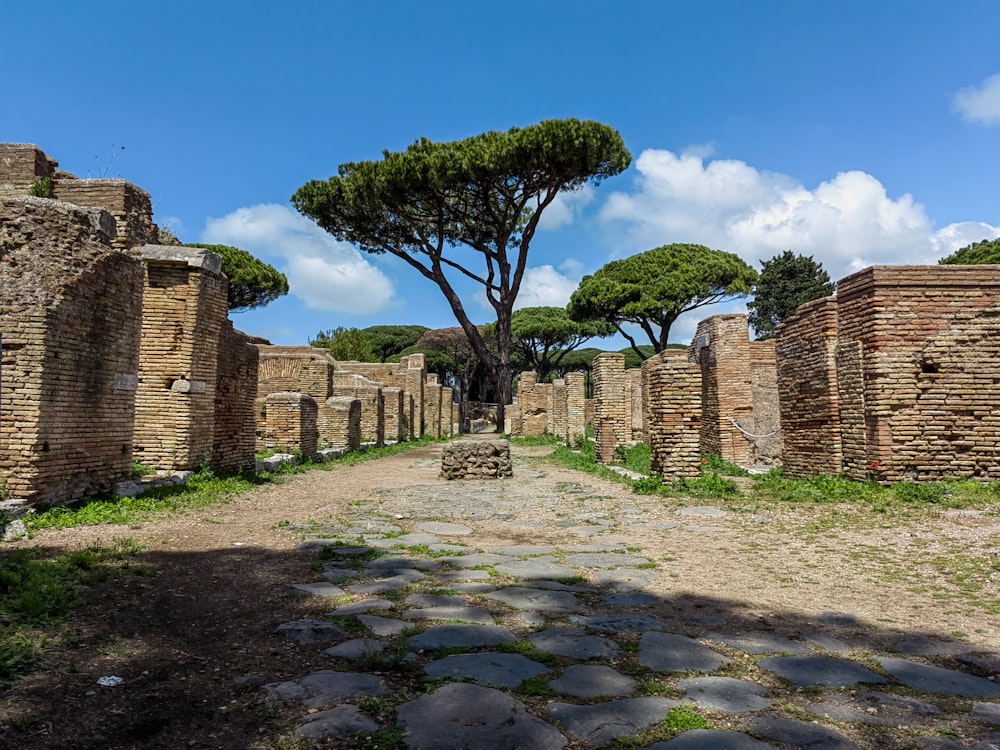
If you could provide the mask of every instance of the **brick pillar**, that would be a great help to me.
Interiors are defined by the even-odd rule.
[[[406,439],[408,435],[405,434],[406,424],[404,417],[404,390],[387,386],[382,388],[384,411],[384,437],[386,441],[400,442]]]
[[[158,469],[175,470],[194,469],[211,461],[213,454],[215,396],[218,368],[218,348],[222,326],[227,317],[227,280],[221,272],[221,258],[203,249],[146,245],[141,254],[146,267],[140,347],[139,385],[136,400],[135,459]]]
[[[428,373],[425,381],[424,392],[424,433],[436,438],[441,437],[441,387],[436,373]]]
[[[567,373],[565,378],[567,413],[567,441],[570,446],[574,446],[585,437],[586,413],[585,400],[585,374],[578,372]]]
[[[599,463],[613,463],[615,448],[629,439],[626,433],[628,415],[631,409],[631,403],[628,397],[628,386],[631,378],[625,374],[624,363],[624,355],[620,353],[603,353],[594,358],[593,369],[594,389],[596,458]]]
[[[668,350],[669,354],[661,358],[647,371],[648,388],[646,421],[651,451],[651,472],[664,477],[697,477],[700,473],[700,429],[702,372],[698,365],[688,361],[684,350]]]
[[[265,400],[264,439],[267,450],[298,451],[305,458],[313,458],[317,455],[318,441],[318,409],[316,401],[310,396],[300,393],[281,392],[268,395]]]
[[[441,387],[441,436],[446,437],[453,434],[457,431],[452,414],[454,402],[453,388],[448,387]]]
[[[567,391],[565,379],[556,379],[551,385],[550,433],[554,435],[563,441],[567,440]]]
[[[326,399],[319,409],[318,417],[319,437],[320,441],[324,446],[345,451],[359,451],[361,440],[361,400],[348,396],[339,396]]]
[[[702,397],[701,450],[704,455],[718,455],[724,460],[744,466],[751,463],[750,441],[740,432],[740,427],[751,433],[753,429],[753,398],[749,333],[746,315],[717,315],[700,322],[689,353],[702,369]]]
[[[424,414],[425,384],[427,373],[426,369],[425,354],[411,354],[406,358],[406,368],[405,372],[406,390],[413,396],[413,417],[411,421],[411,437],[419,437],[423,436]]]

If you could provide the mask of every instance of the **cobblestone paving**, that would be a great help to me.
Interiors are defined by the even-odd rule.
[[[978,652],[974,645],[913,635],[881,650],[858,635],[865,627],[852,613],[831,611],[790,629],[691,607],[689,611],[648,592],[657,575],[657,561],[643,553],[642,535],[663,531],[710,535],[727,524],[726,511],[710,505],[660,515],[626,504],[609,505],[586,481],[548,485],[543,472],[519,466],[520,482],[441,482],[382,490],[376,499],[357,503],[341,518],[293,527],[323,562],[324,581],[288,582],[306,595],[330,599],[330,621],[307,620],[281,625],[280,635],[330,657],[330,669],[262,687],[270,696],[303,706],[303,719],[295,734],[304,740],[345,741],[374,734],[409,750],[482,750],[621,747],[633,750],[680,748],[914,748],[995,750],[1000,747],[1000,654]],[[577,543],[548,545],[532,539],[551,527],[561,529]],[[517,544],[495,544],[498,523]]]

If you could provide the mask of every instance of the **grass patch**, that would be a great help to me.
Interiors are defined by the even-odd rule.
[[[749,476],[749,472],[745,469],[733,463],[724,460],[720,457],[716,455],[708,455],[701,458],[702,472],[713,472],[725,476]]]
[[[0,622],[5,623],[0,639],[0,685],[8,684],[28,672],[43,653],[50,640],[49,630],[65,621],[73,608],[81,603],[87,585],[105,580],[117,570],[119,574],[129,569],[122,561],[137,554],[142,549],[133,539],[117,540],[109,546],[97,544],[74,552],[45,558],[39,550],[16,550],[0,557]]]
[[[695,729],[707,729],[712,728],[710,722],[692,709],[686,706],[678,706],[671,709],[665,718],[655,727],[634,736],[617,738],[610,746],[611,750],[643,750],[653,744],[669,740],[681,733]]]

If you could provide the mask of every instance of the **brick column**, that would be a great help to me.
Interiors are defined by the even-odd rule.
[[[614,453],[617,446],[623,444],[628,438],[626,433],[631,404],[628,394],[628,386],[631,378],[625,374],[624,363],[624,355],[620,353],[603,353],[594,358],[593,369],[594,389],[596,458],[599,463],[612,463],[615,457]]]

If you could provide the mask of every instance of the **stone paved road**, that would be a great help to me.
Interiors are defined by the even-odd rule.
[[[628,739],[627,748],[915,748],[995,750],[1000,747],[1000,655],[970,644],[905,633],[889,646],[863,637],[867,626],[852,612],[831,611],[789,622],[756,621],[653,594],[660,564],[641,544],[648,533],[714,534],[725,527],[727,512],[714,506],[685,507],[671,518],[653,518],[641,508],[609,503],[584,477],[578,485],[546,486],[545,471],[518,464],[519,482],[443,482],[435,479],[436,459],[420,458],[428,472],[428,484],[384,488],[377,499],[355,503],[343,516],[294,528],[323,562],[323,582],[303,570],[303,580],[288,582],[306,594],[330,599],[329,619],[284,623],[279,635],[329,656],[330,669],[262,687],[270,696],[303,706],[303,718],[295,734],[304,740],[340,740],[374,734],[389,739],[394,731],[408,750],[496,750],[606,747]],[[572,542],[553,545],[540,542],[556,526]],[[415,677],[426,681],[421,695],[411,690]],[[710,726],[699,728],[692,712],[706,718]]]

